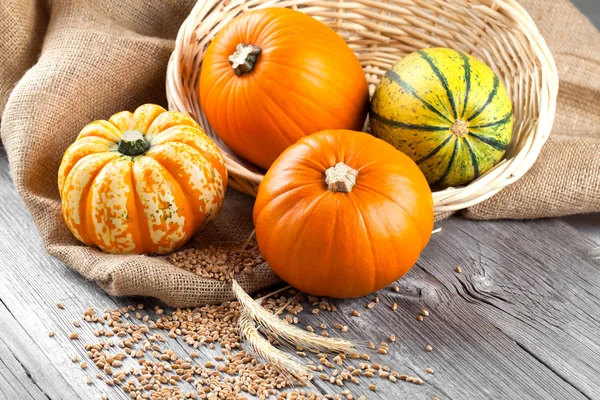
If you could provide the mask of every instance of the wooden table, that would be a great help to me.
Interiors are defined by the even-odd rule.
[[[425,384],[378,382],[378,392],[370,392],[365,385],[350,388],[355,396],[366,394],[368,399],[520,399],[600,399],[600,262],[591,256],[592,250],[600,248],[600,214],[560,220],[544,220],[532,222],[476,222],[455,218],[439,223],[444,231],[435,235],[415,268],[398,283],[401,289],[398,294],[386,288],[378,293],[383,304],[350,321],[350,309],[363,309],[371,298],[337,301],[338,313],[320,313],[318,321],[331,323],[335,320],[351,327],[350,338],[380,341],[395,333],[398,340],[381,360],[394,368],[424,378]],[[99,399],[104,392],[112,399],[127,398],[123,392],[96,380],[88,386],[85,378],[96,373],[94,365],[83,371],[71,359],[74,353],[85,359],[84,347],[67,337],[74,329],[72,323],[89,307],[110,309],[138,303],[141,299],[120,299],[109,297],[100,289],[46,254],[25,207],[15,192],[9,176],[6,154],[0,153],[0,352],[0,399]],[[338,394],[342,389],[317,381],[313,389]],[[93,339],[90,326],[77,329],[83,339]],[[419,323],[416,318],[422,306],[432,314]],[[173,343],[184,355],[190,351],[184,343]],[[391,302],[399,302],[399,308],[394,314],[388,309]],[[301,324],[309,324],[314,316],[304,313]],[[214,358],[207,349],[202,351],[205,360]],[[424,373],[427,366],[434,369],[434,375]],[[54,338],[47,335],[52,328],[57,332]],[[463,273],[454,272],[457,265],[462,266]],[[58,301],[65,305],[64,311],[57,308]],[[433,346],[433,351],[425,352],[426,344]]]

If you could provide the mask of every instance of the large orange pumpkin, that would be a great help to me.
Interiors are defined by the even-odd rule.
[[[382,288],[404,275],[414,264],[430,238],[434,220],[432,193],[423,174],[411,159],[386,142],[364,133],[340,130],[329,130],[307,136],[288,148],[272,165],[260,185],[254,209],[254,220],[258,244],[262,253],[275,273],[293,286],[309,294],[343,298],[362,296]]]
[[[304,136],[325,129],[345,129],[362,130],[368,107],[368,88],[366,78],[358,59],[342,38],[326,25],[298,11],[281,8],[271,8],[249,12],[234,19],[218,32],[206,52],[202,65],[199,92],[203,109],[211,125],[219,136],[236,154],[261,167],[267,169],[283,150]]]
[[[93,122],[84,127],[77,139],[66,151],[59,169],[58,182],[65,222],[75,237],[84,243],[111,253],[168,253],[181,246],[207,223],[216,217],[222,205],[227,181],[227,171],[220,151],[194,120],[182,113],[168,112],[160,106],[147,104],[140,107],[133,113],[126,111],[115,114],[108,121],[102,120]]]

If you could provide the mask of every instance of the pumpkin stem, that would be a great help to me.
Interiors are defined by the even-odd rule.
[[[238,77],[244,74],[253,71],[258,58],[262,51],[260,47],[254,45],[248,44],[239,43],[236,47],[236,51],[231,55],[229,57],[229,62],[233,68],[234,72]]]
[[[341,162],[339,162],[333,167],[328,168],[325,172],[325,182],[328,186],[328,189],[333,192],[337,192],[350,193],[356,183],[356,179],[358,175],[358,171]]]
[[[462,120],[456,120],[454,124],[452,125],[451,130],[454,135],[458,137],[462,137],[468,134],[468,126],[466,122]]]
[[[136,156],[140,155],[145,154],[150,147],[150,142],[145,138],[144,134],[139,131],[135,130],[131,130],[124,133],[118,147],[119,152],[125,155],[132,156]]]

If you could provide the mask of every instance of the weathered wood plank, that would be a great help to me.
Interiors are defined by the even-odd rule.
[[[372,361],[387,365],[401,373],[420,377],[426,382],[426,386],[416,386],[403,382],[395,384],[373,380],[380,388],[376,394],[369,393],[364,384],[358,390],[351,386],[353,394],[366,394],[367,398],[390,399],[394,398],[429,399],[436,397],[447,399],[582,399],[586,397],[556,374],[473,309],[469,302],[446,288],[432,276],[422,270],[414,269],[400,282],[402,290],[398,294],[388,289],[378,292],[380,302],[371,310],[364,309],[372,297],[354,300],[336,301],[341,313],[319,313],[317,317],[311,315],[301,316],[302,324],[310,324],[314,327],[324,321],[329,326],[336,322],[350,326],[349,337],[365,340],[373,340],[376,344],[387,339],[391,333],[397,337],[397,343],[390,343],[390,353],[384,356],[372,355]],[[416,320],[422,306],[427,307],[431,315],[420,322]],[[358,318],[348,316],[354,307],[363,314]],[[395,301],[400,305],[396,312],[390,311],[390,305]],[[330,394],[334,386],[322,384]],[[435,370],[433,375],[426,373],[427,366]],[[433,348],[432,353],[424,350],[429,343]]]
[[[23,366],[18,359],[14,357],[10,349],[0,335],[0,398],[5,399],[47,399],[47,397],[30,377],[29,373]]]
[[[561,219],[574,228],[580,233],[586,236],[597,243],[597,249],[600,251],[600,213],[595,214],[580,215],[568,216]],[[599,3],[598,3],[600,8],[600,1]],[[600,252],[598,254],[600,257]]]
[[[437,239],[420,260],[419,266],[448,289],[466,300],[461,305],[475,311],[486,321],[491,323],[542,364],[590,398],[597,397],[600,390],[600,332],[598,325],[600,318],[600,262],[592,260],[590,253],[596,245],[562,222],[554,220],[531,222],[477,222],[463,221],[459,224],[443,223],[445,236]],[[458,275],[453,270],[456,265],[462,265],[463,273]],[[436,301],[429,301],[431,308],[437,308]]]
[[[0,303],[0,373],[2,381],[0,385],[0,392],[7,396],[1,398],[12,399],[31,398],[36,399],[59,398],[74,398],[74,393],[59,374],[56,368],[48,368],[50,361],[44,353],[33,340],[32,335],[25,331],[1,300]]]

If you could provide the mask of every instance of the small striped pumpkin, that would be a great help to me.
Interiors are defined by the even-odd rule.
[[[418,51],[404,58],[383,76],[374,93],[371,106],[371,126],[374,135],[390,143],[413,159],[418,165],[433,188],[440,188],[465,185],[487,171],[502,159],[512,136],[513,118],[512,105],[504,87],[492,70],[482,62],[464,53],[449,49],[435,48]]]
[[[218,148],[193,119],[179,112],[169,112],[156,104],[141,105],[134,113],[124,111],[113,115],[108,121],[102,120],[95,121],[84,127],[73,144],[66,150],[59,169],[58,180],[59,191],[62,202],[62,213],[67,226],[79,241],[110,253],[143,253],[166,254],[180,247],[209,222],[215,219],[222,206],[227,182],[227,173],[224,160]]]

